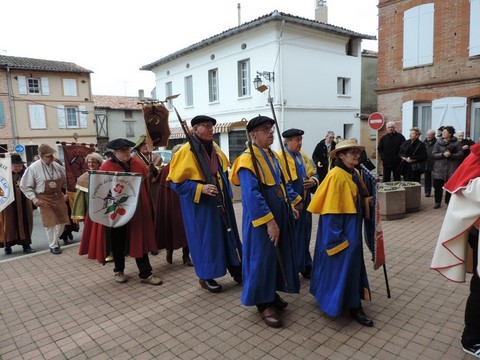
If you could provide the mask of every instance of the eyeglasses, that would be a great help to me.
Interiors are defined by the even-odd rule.
[[[348,150],[347,153],[349,153],[355,156],[355,155],[359,155],[361,152],[361,150],[357,149],[350,149],[352,150]]]
[[[209,122],[205,122],[203,123],[199,123],[198,126],[202,126],[208,129],[212,129],[214,127],[213,123]]]
[[[260,131],[269,133],[274,131],[275,130],[275,126],[273,125],[266,125],[268,126],[264,126],[256,128],[255,131]]]

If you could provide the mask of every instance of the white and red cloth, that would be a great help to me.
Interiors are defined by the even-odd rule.
[[[456,171],[449,181],[445,184],[444,189],[452,193],[439,236],[431,264],[431,268],[437,271],[449,280],[456,282],[465,282],[466,276],[466,264],[469,230],[474,226],[479,229],[480,221],[480,144],[476,144],[471,147],[471,153],[464,161]],[[480,261],[477,261],[477,268],[473,270],[480,276]]]

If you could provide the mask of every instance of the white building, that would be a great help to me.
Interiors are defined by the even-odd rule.
[[[218,122],[216,129],[219,134],[217,140],[231,161],[245,148],[246,137],[244,127],[235,124],[242,119],[250,119],[259,114],[273,117],[268,100],[268,91],[272,98],[280,132],[293,127],[305,130],[303,150],[310,155],[319,141],[324,138],[327,131],[331,130],[345,138],[354,137],[360,138],[360,124],[361,64],[361,40],[376,37],[357,33],[343,28],[275,11],[270,14],[228,30],[173,53],[141,68],[156,73],[156,97],[161,101],[170,95],[181,94],[172,103],[187,122],[196,115],[204,114],[214,117]],[[183,137],[179,131],[176,115],[172,111],[170,118],[173,139]],[[270,89],[262,93],[255,90],[253,81],[258,76]],[[273,148],[280,148],[277,138]]]

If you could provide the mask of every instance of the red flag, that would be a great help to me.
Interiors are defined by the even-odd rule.
[[[95,151],[95,144],[85,144],[71,143],[61,142],[62,148],[63,149],[65,166],[67,179],[67,191],[72,192],[76,192],[76,186],[77,178],[89,169],[85,159],[87,155]]]

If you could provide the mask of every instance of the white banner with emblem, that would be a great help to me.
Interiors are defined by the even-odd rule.
[[[0,213],[9,205],[14,201],[14,193],[12,173],[11,156],[7,153],[4,157],[0,157]]]
[[[115,228],[120,227],[126,224],[130,221],[134,214],[139,201],[140,193],[140,189],[142,178],[141,174],[98,171],[89,171],[89,199],[88,212],[91,220],[102,225]]]

